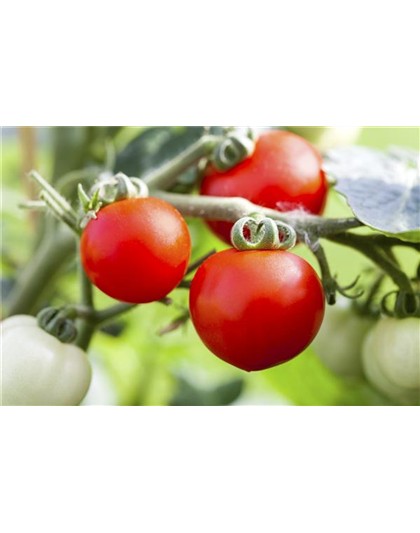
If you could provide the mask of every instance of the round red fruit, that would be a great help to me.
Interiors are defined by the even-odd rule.
[[[240,251],[229,249],[212,256],[199,268],[192,282],[190,293],[190,306],[192,321],[202,341],[213,353],[226,362],[247,371],[263,370],[288,361],[302,352],[312,341],[320,328],[324,315],[325,299],[321,282],[313,268],[301,257],[285,251]]]
[[[202,182],[200,191],[202,195],[245,198],[258,205],[284,211],[302,209],[309,213],[319,214],[324,210],[328,189],[327,182],[322,168],[322,159],[319,153],[311,144],[301,137],[289,132],[274,130],[262,133],[257,140],[254,153],[240,164],[228,171],[224,172],[217,171],[212,165],[208,170]],[[210,221],[208,224],[215,234],[230,245],[231,223],[220,221]]]
[[[177,210],[165,201],[153,198],[134,198],[115,202],[100,210],[96,219],[89,222],[82,235],[81,242],[81,260],[86,273],[92,283],[105,293],[115,299],[130,303],[147,303],[161,299],[173,290],[179,283],[185,274],[191,253],[191,242],[187,224]]]

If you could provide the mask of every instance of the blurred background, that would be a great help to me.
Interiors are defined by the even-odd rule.
[[[188,292],[180,289],[172,293],[173,305],[167,306],[157,303],[139,306],[96,334],[89,350],[94,371],[91,388],[83,403],[90,405],[375,405],[388,402],[362,381],[350,381],[339,378],[324,367],[311,347],[289,363],[264,372],[247,374],[224,363],[211,354],[201,342],[189,321],[184,319],[188,305]],[[204,129],[196,127],[127,128],[123,127],[62,127],[57,128],[2,128],[2,235],[1,282],[4,313],[12,306],[14,312],[34,314],[45,305],[61,305],[78,300],[77,259],[73,243],[65,236],[57,240],[55,251],[45,247],[46,235],[57,230],[55,221],[41,214],[18,209],[19,203],[36,198],[35,186],[25,176],[33,167],[74,201],[77,182],[90,180],[102,171],[121,171],[130,176],[141,176],[177,154],[201,136]],[[417,128],[291,128],[296,133],[306,136],[322,150],[336,145],[357,144],[382,149],[392,145],[419,149],[419,133]],[[364,257],[350,250],[327,242],[325,247],[333,273],[337,273],[341,284],[351,283],[360,272],[370,265]],[[226,246],[213,236],[201,220],[188,220],[193,242],[193,261],[212,249],[221,250]],[[331,190],[325,216],[352,216],[344,199]],[[417,266],[415,251],[400,250],[398,257],[411,275]],[[41,278],[31,278],[34,265],[50,254],[54,255]],[[183,175],[175,190],[190,192],[195,170]],[[316,262],[304,246],[300,245],[293,251],[306,259],[318,270]],[[113,302],[95,289],[95,303],[99,309]],[[31,283],[31,291],[21,298],[26,284]]]

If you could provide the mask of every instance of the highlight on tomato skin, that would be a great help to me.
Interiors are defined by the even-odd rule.
[[[326,202],[328,190],[328,184],[322,168],[322,157],[315,147],[298,135],[286,131],[272,130],[261,133],[256,142],[254,154],[235,167],[225,172],[218,171],[212,166],[208,169],[201,184],[200,191],[202,195],[229,197],[243,197],[258,205],[283,211],[302,209],[309,213],[318,215],[323,212]],[[211,230],[225,242],[230,245],[231,223],[220,221],[209,221],[207,223]]]
[[[185,275],[191,252],[191,240],[187,224],[178,211],[165,201],[154,198],[132,198],[113,203],[100,210],[96,220],[91,220],[82,234],[80,250],[83,267],[91,282],[107,295],[121,301],[131,303],[149,303],[163,298],[175,288]]]
[[[312,341],[320,328],[324,316],[325,300],[322,284],[315,271],[305,260],[294,254],[284,251],[240,251],[229,249],[212,256],[199,268],[193,280],[190,291],[190,308],[192,321],[199,336],[208,349],[225,362],[247,371],[264,370],[288,361],[300,354]]]

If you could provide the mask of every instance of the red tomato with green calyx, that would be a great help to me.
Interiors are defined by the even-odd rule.
[[[130,303],[147,303],[161,299],[173,290],[179,283],[185,274],[191,253],[191,242],[187,224],[177,210],[165,201],[154,198],[134,198],[115,202],[100,210],[96,219],[89,222],[82,235],[81,242],[81,260],[86,273],[93,284],[106,294],[118,300]]]
[[[207,172],[202,182],[200,191],[202,195],[245,198],[258,205],[283,211],[302,209],[308,213],[319,214],[323,211],[326,201],[328,188],[326,179],[321,167],[322,159],[319,153],[311,144],[301,137],[292,133],[283,131],[269,131],[261,134],[257,140],[254,154],[227,172],[220,172],[211,166]],[[220,221],[211,221],[207,224],[221,239],[230,244],[231,223]]]
[[[286,251],[240,251],[229,249],[212,256],[199,268],[192,282],[190,293],[190,306],[192,321],[202,341],[213,353],[226,362],[247,371],[263,370],[288,361],[302,352],[312,341],[320,328],[324,314],[325,300],[322,284],[313,268],[302,258]]]

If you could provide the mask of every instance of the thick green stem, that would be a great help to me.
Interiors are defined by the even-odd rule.
[[[26,266],[20,273],[16,282],[5,304],[7,315],[24,314],[30,314],[34,313],[38,310],[41,300],[51,283],[55,278],[64,262],[71,256],[75,249],[74,236],[69,230],[64,229],[52,234],[50,233],[46,234],[43,240],[33,256]]]
[[[179,155],[156,170],[148,174],[143,178],[145,182],[150,188],[158,189],[168,189],[173,185],[181,174],[200,161],[204,157],[209,156],[221,142],[222,138],[212,135],[205,135]]]
[[[255,204],[243,198],[235,197],[229,198],[221,197],[185,195],[160,191],[152,191],[150,195],[163,199],[175,207],[186,217],[201,218],[209,220],[215,220],[235,222],[239,219],[252,213],[258,213],[267,217],[284,222],[294,228],[299,238],[303,240],[308,232],[318,237],[341,232],[350,229],[361,227],[363,224],[355,218],[331,219],[305,214],[297,211],[284,213],[273,209],[265,208]]]
[[[77,322],[78,336],[75,344],[84,350],[87,350],[96,328],[95,323],[89,316],[80,318]],[[93,291],[92,286],[79,260],[80,291],[81,291],[80,301],[81,299],[81,305],[85,308],[91,309],[94,314],[94,310]]]

